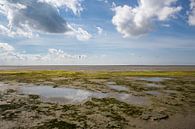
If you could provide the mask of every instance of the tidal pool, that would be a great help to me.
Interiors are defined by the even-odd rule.
[[[146,83],[145,86],[148,87],[157,87],[158,88],[165,87],[165,86],[153,83]]]
[[[5,92],[10,89],[13,89],[17,91],[16,93],[27,95],[36,95],[40,96],[41,100],[45,102],[59,103],[66,104],[78,104],[87,101],[92,98],[100,98],[98,99],[105,98],[114,98],[117,100],[128,103],[129,104],[142,105],[146,105],[150,104],[149,99],[145,97],[137,96],[135,96],[131,94],[124,93],[120,93],[108,92],[110,93],[95,92],[87,90],[71,88],[54,88],[51,86],[42,86],[30,84],[26,84],[18,85],[20,84],[12,85],[8,84],[0,83],[0,90],[1,92]],[[117,84],[115,87],[119,88],[119,90],[127,90],[126,87],[117,87]]]
[[[107,82],[106,85],[107,86],[111,89],[118,91],[128,91],[128,88],[122,85],[118,85],[114,82]]]
[[[121,93],[119,94],[113,94],[109,96],[112,97],[120,101],[131,104],[140,105],[149,105],[150,104],[149,100],[145,97],[137,96],[132,95],[132,94]]]
[[[138,78],[137,80],[141,80],[153,82],[160,82],[171,78],[158,77],[140,77],[142,78]]]
[[[120,101],[122,101],[130,104],[134,104],[145,105],[149,104],[147,98],[138,96],[134,96],[130,94],[118,93],[109,93],[95,92],[86,90],[70,88],[54,88],[50,86],[26,86],[19,88],[20,93],[25,94],[39,95],[40,97],[43,101],[52,102],[62,103],[69,104],[75,104],[87,101],[88,100],[91,98],[114,98]]]
[[[157,91],[145,91],[145,93],[150,95],[157,96],[161,95],[163,94]]]
[[[128,88],[124,87],[125,86],[115,85],[108,85],[109,88],[114,90],[121,91],[128,91]]]
[[[56,102],[71,103],[77,103],[82,102],[89,99],[93,97],[98,98],[102,98],[106,97],[106,94],[97,92],[93,92],[85,90],[70,88],[54,88],[50,86],[31,86],[29,87],[24,87],[20,88],[20,92],[24,94],[28,94],[39,95],[43,100],[48,101]]]

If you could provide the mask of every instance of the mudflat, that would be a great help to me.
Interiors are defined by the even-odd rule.
[[[56,65],[58,66],[52,65],[35,65],[33,66],[0,66],[0,70],[57,70],[74,71],[145,71],[149,70],[154,71],[195,71],[195,65]]]
[[[66,68],[72,66],[57,66],[61,69],[54,69],[49,66],[38,69],[38,66],[34,67],[29,66],[27,67],[12,67],[8,69],[1,67],[0,76],[0,129],[84,129],[166,129],[194,129],[195,125],[195,73],[194,66],[187,66],[180,68],[181,66],[175,68],[165,67],[157,68],[152,69],[152,66],[143,70],[141,69],[144,67],[139,68],[124,66],[124,68],[116,69],[123,66],[114,66],[114,69],[106,69],[99,66],[83,66],[76,69],[74,65],[71,69]],[[112,66],[104,66],[108,68]],[[93,67],[99,67],[95,69],[95,71]]]

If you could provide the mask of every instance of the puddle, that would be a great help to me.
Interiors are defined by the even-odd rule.
[[[128,88],[122,85],[118,85],[114,82],[107,82],[106,85],[111,89],[118,91],[128,91]]]
[[[163,90],[163,92],[171,94],[176,94],[180,92],[173,90],[172,90]]]
[[[116,82],[106,82],[106,85],[116,85]]]
[[[157,91],[145,91],[145,93],[150,95],[157,96],[161,95],[163,94]]]
[[[120,94],[114,94],[109,97],[112,97],[118,100],[129,104],[142,105],[149,105],[150,104],[148,99],[146,97],[136,96],[131,95],[131,94],[122,93]]]
[[[124,87],[125,86],[115,85],[108,85],[109,88],[114,90],[121,91],[128,91],[128,88]]]
[[[49,102],[71,104],[75,104],[87,101],[88,100],[91,98],[114,98],[120,101],[125,102],[131,104],[148,105],[148,99],[144,97],[136,96],[130,95],[132,94],[116,93],[108,93],[94,92],[86,90],[77,89],[71,88],[55,88],[48,86],[33,86],[29,87],[21,87],[20,89],[20,93],[25,94],[30,94],[39,95],[43,101]]]
[[[158,88],[163,87],[164,87],[164,86],[153,83],[146,83],[146,85],[144,86],[149,87],[160,87]]]
[[[21,84],[23,85],[17,84],[12,85],[1,83],[0,84],[0,92],[5,92],[9,89],[14,89],[18,91],[18,92],[15,93],[30,95],[39,95],[42,101],[47,102],[57,103],[68,104],[79,104],[79,103],[87,101],[92,98],[100,98],[98,99],[105,98],[114,98],[117,100],[128,103],[129,104],[147,105],[150,104],[148,98],[139,96],[135,96],[131,94],[123,93],[109,93],[95,92],[81,89],[69,88],[54,88],[51,86],[41,86],[29,84]],[[120,88],[118,89],[122,90],[126,90],[126,87],[122,87],[122,89],[119,85]],[[115,86],[114,86],[115,88],[117,87]]]
[[[106,97],[106,94],[103,93],[93,92],[85,90],[70,88],[55,88],[48,86],[33,86],[29,87],[24,87],[20,88],[20,92],[24,94],[32,94],[41,96],[41,97],[44,101],[61,102],[69,104],[73,104],[85,101],[93,97],[98,98],[102,98]]]
[[[139,78],[136,80],[141,80],[155,82],[160,82],[171,78],[158,77],[141,77],[143,78]]]

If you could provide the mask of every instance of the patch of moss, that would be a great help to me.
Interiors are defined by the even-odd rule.
[[[69,123],[65,121],[62,121],[57,119],[53,119],[47,122],[43,123],[43,125],[36,127],[34,128],[39,129],[76,129],[77,126],[75,124]]]
[[[7,94],[13,93],[17,91],[13,89],[8,89],[7,92]]]
[[[113,98],[106,98],[100,99],[94,98],[93,97],[92,102],[87,102],[84,104],[92,107],[90,108],[94,107],[98,107],[99,109],[100,110],[104,112],[108,112],[112,113],[113,116],[115,116],[119,113],[123,113],[130,116],[135,116],[133,117],[141,115],[143,111],[143,108],[138,106],[130,105],[126,103],[119,101]]]
[[[6,111],[1,114],[1,118],[6,120],[10,120],[17,119],[18,118],[17,113],[20,113],[20,111],[17,111],[10,110]]]
[[[0,112],[3,112],[7,110],[16,109],[20,107],[22,105],[16,104],[1,104],[0,107]]]
[[[62,110],[65,111],[66,111],[70,110],[70,106],[64,105],[63,106]]]
[[[29,98],[32,99],[39,99],[41,97],[38,95],[29,95]]]

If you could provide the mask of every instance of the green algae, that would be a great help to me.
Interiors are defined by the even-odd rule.
[[[76,129],[76,125],[74,124],[69,123],[65,121],[62,121],[57,119],[54,119],[50,120],[47,122],[42,123],[42,125],[37,127],[34,127],[34,129],[56,129],[54,128],[61,129]]]

